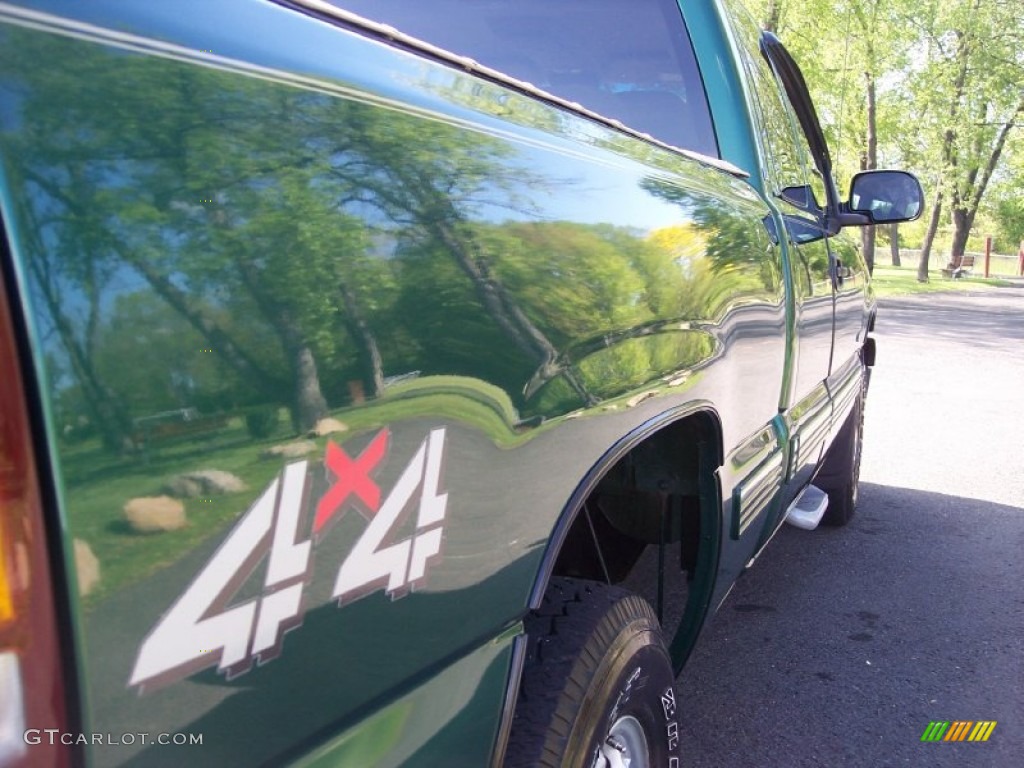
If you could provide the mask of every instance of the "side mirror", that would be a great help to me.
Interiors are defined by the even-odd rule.
[[[851,183],[849,201],[845,207],[848,213],[865,215],[869,220],[867,224],[893,223],[910,221],[920,217],[924,204],[923,191],[916,177],[904,171],[881,170],[861,172],[855,175]]]

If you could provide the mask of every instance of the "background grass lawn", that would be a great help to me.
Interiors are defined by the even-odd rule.
[[[953,291],[963,292],[1015,286],[1014,282],[997,278],[985,278],[974,276],[965,277],[955,280],[943,276],[940,267],[929,272],[930,281],[926,283],[917,282],[917,266],[898,267],[875,265],[872,282],[876,293],[879,297]]]

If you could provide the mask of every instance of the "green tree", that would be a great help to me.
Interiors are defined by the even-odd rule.
[[[927,81],[931,87],[917,96],[925,108],[926,124],[933,130],[937,189],[923,244],[917,279],[927,281],[930,255],[944,208],[947,204],[953,226],[951,261],[956,264],[962,258],[977,212],[1000,161],[1007,142],[1024,109],[1024,89],[1021,85],[1024,74],[1024,21],[1017,10],[997,0],[966,0],[953,4],[933,4],[923,29],[928,55]]]
[[[892,0],[842,0],[836,3],[817,0],[769,0],[765,4],[751,3],[766,28],[776,30],[800,63],[813,96],[834,156],[837,176],[844,180],[856,172],[899,163],[907,159],[906,143],[901,136],[906,129],[905,99],[893,74],[907,68],[915,37],[909,18],[913,11],[906,3]],[[873,269],[876,239],[875,227],[862,227],[860,231],[863,250],[869,269]]]

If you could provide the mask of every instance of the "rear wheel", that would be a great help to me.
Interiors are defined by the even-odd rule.
[[[663,768],[678,765],[679,733],[672,667],[655,613],[644,599],[624,590],[591,581],[554,577],[541,606],[524,620],[530,643],[505,763],[510,768]]]
[[[863,415],[865,387],[858,397],[854,407],[841,428],[814,482],[816,486],[828,494],[829,502],[821,522],[827,526],[845,526],[855,514],[859,491],[859,479],[863,438]]]

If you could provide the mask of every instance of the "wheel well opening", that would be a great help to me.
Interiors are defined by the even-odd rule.
[[[716,500],[709,498],[709,480],[720,460],[717,423],[711,414],[699,412],[669,425],[638,443],[608,469],[582,504],[564,540],[554,566],[554,575],[583,578],[620,585],[646,598],[654,608],[670,643],[683,627],[684,619],[693,612],[694,579],[711,577],[700,573],[710,559],[701,548],[711,546],[715,517],[708,514]]]

